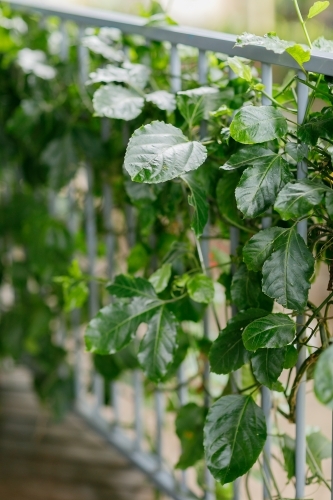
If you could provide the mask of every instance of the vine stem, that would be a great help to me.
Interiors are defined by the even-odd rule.
[[[302,28],[306,38],[309,45],[310,49],[312,49],[312,44],[308,31],[306,27],[306,23],[304,20],[302,15],[298,4],[298,0],[293,0],[297,15],[300,22],[302,26]]]
[[[315,309],[313,313],[298,334],[296,338],[297,339],[299,339],[303,334],[311,323],[318,315],[323,307],[328,303],[333,296],[333,290],[320,305]]]

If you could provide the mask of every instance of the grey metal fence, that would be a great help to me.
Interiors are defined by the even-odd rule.
[[[181,62],[178,49],[180,44],[198,48],[198,74],[200,84],[206,83],[207,69],[206,53],[210,51],[222,53],[229,56],[241,56],[261,64],[262,79],[267,94],[272,95],[273,73],[274,65],[296,70],[300,69],[288,54],[276,54],[261,47],[248,46],[241,49],[235,48],[236,36],[228,34],[180,26],[160,27],[147,27],[143,18],[84,7],[64,6],[32,0],[8,1],[13,8],[39,12],[45,16],[58,16],[62,21],[61,27],[62,33],[61,58],[66,61],[68,48],[65,21],[72,21],[79,26],[80,40],[84,35],[85,27],[108,27],[117,28],[125,34],[141,35],[148,41],[166,41],[171,43],[170,58],[171,90],[175,93],[181,90]],[[143,384],[141,371],[133,371],[133,381],[134,435],[129,436],[121,424],[119,394],[121,389],[118,382],[112,383],[110,388],[113,409],[112,420],[104,416],[104,381],[96,372],[93,377],[92,391],[89,395],[85,376],[84,357],[78,310],[73,312],[72,319],[75,343],[76,403],[78,412],[109,442],[125,455],[153,481],[158,488],[175,500],[186,500],[198,498],[189,490],[186,471],[177,480],[172,472],[165,466],[163,441],[164,409],[164,394],[156,389],[154,410],[155,420],[155,454],[144,449]],[[305,406],[306,393],[305,383],[302,383],[297,393],[296,424],[296,498],[301,499],[305,495],[306,449]],[[93,194],[93,172],[90,165],[85,164],[87,186],[84,215],[87,239],[89,273],[94,274],[96,266],[97,244],[96,218]],[[106,183],[103,188],[104,208],[104,225],[106,233],[106,249],[109,277],[112,277],[115,241],[111,229],[110,215],[112,208],[112,192]],[[309,71],[333,77],[333,55],[313,50],[311,60],[304,66]],[[262,495],[264,500],[272,497],[269,493],[271,444],[270,435],[264,448],[263,468],[266,479]],[[86,82],[89,70],[88,50],[78,41],[78,50],[80,79],[82,84]],[[302,123],[307,106],[308,88],[300,82],[297,89],[298,123]],[[266,417],[268,432],[271,428],[271,393],[266,387],[262,389],[262,406]],[[97,285],[92,282],[90,290],[89,315],[94,316],[99,309]],[[179,404],[184,405],[187,401],[184,370],[181,366],[178,373],[179,388]],[[205,500],[214,500],[214,482],[207,469],[205,475],[206,487]],[[230,254],[235,255],[239,239],[238,229],[231,227]],[[68,224],[71,232],[76,231],[73,219],[73,202],[70,188],[68,198],[70,218]],[[305,162],[299,162],[298,167],[298,179],[304,179],[307,174]],[[298,232],[306,241],[307,231],[306,220],[298,223]],[[102,140],[107,140],[110,133],[107,121],[102,125]],[[206,263],[209,249],[207,239],[200,249]],[[300,351],[298,366],[302,364],[306,356],[306,350],[304,346]],[[239,482],[235,483],[234,500],[240,500]],[[270,226],[270,217],[265,217],[262,222],[264,229]],[[123,137],[125,144],[128,138],[128,130],[124,124]],[[205,369],[205,384],[209,384],[209,367]],[[272,102],[265,95],[261,101],[267,106]],[[132,230],[128,236],[129,244],[134,245]],[[207,316],[204,326],[205,336],[209,329]],[[133,223],[133,214],[128,212],[129,225]],[[298,318],[298,324],[304,323],[303,318]],[[204,404],[209,405],[207,397]]]

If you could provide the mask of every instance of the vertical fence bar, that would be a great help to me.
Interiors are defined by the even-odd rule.
[[[164,413],[164,395],[162,391],[157,388],[155,395],[155,403],[156,425],[156,451],[158,462],[158,467],[162,469],[163,461],[163,435]]]
[[[296,458],[295,462],[296,474],[296,498],[304,498],[305,494],[306,470],[306,375],[304,375],[299,386],[296,398]],[[301,125],[305,117],[308,100],[308,87],[300,82],[297,87],[298,105],[298,110],[297,121]],[[307,221],[306,219],[299,222],[297,226],[297,232],[307,243]],[[307,165],[304,161],[300,161],[297,167],[297,178],[301,180],[307,177]],[[308,355],[305,347],[300,345],[297,366],[298,371]],[[303,315],[299,315],[297,318],[298,331],[301,329],[305,319]],[[299,72],[299,79],[305,79],[304,73]],[[306,336],[306,331],[304,335]]]
[[[60,57],[61,61],[65,62],[68,61],[69,55],[69,38],[66,23],[63,19],[60,24],[61,41],[60,44]]]
[[[261,399],[262,397],[261,405],[265,416],[267,428],[267,439],[264,447],[263,466],[263,472],[265,475],[266,480],[264,481],[263,492],[263,499],[268,500],[270,497],[270,493],[268,489],[270,485],[270,478],[271,442],[271,429],[272,425],[271,420],[271,408],[272,404],[270,391],[267,387],[263,386],[261,390]],[[272,95],[273,85],[273,75],[272,66],[268,64],[262,64],[262,82],[265,86],[265,92],[270,96]],[[262,219],[262,228],[266,229],[271,226],[271,216],[267,216]],[[262,105],[271,105],[271,101],[268,96],[262,95]]]

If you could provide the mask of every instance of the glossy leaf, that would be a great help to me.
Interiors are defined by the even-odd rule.
[[[220,179],[217,185],[216,194],[217,203],[219,211],[221,215],[226,221],[232,225],[239,227],[243,225],[243,223],[238,211],[235,196],[235,189],[239,182],[240,178],[238,172],[232,172],[227,174]]]
[[[306,157],[308,151],[308,147],[304,144],[303,144],[288,142],[285,147],[286,152],[297,162],[300,162],[305,157]]]
[[[233,98],[233,92],[231,88],[220,92],[218,89],[206,86],[178,92],[176,97],[177,103],[177,107],[187,122],[192,126],[198,125],[203,119],[209,119],[209,112],[217,110],[224,100]]]
[[[148,298],[157,298],[154,288],[150,282],[145,279],[140,277],[136,277],[129,275],[122,274],[115,277],[114,282],[106,287],[110,294],[115,296],[119,298],[142,297]]]
[[[247,325],[256,319],[263,317],[268,314],[268,312],[260,309],[249,309],[249,310],[239,313],[233,318],[229,320],[227,325],[220,333],[218,338],[213,343],[209,354],[209,358],[212,372],[219,374],[226,374],[238,369],[249,361],[249,353],[245,348],[242,339],[242,332]]]
[[[301,141],[312,146],[316,145],[319,138],[331,140],[333,133],[333,112],[332,107],[327,107],[329,108],[325,108],[320,112],[313,113],[308,120],[303,123],[298,129],[298,136]]]
[[[288,183],[279,193],[273,208],[281,215],[283,220],[287,220],[294,218],[302,217],[311,211],[316,206],[320,204],[323,198],[326,189],[325,185],[320,182],[306,179],[308,180],[302,180],[295,183]]]
[[[142,89],[146,86],[150,75],[150,70],[147,66],[140,64],[134,64],[126,62],[123,67],[119,67],[111,65],[108,65],[104,68],[99,68],[94,72],[89,74],[88,84],[97,83],[101,82],[106,83],[116,82],[123,83]]]
[[[309,10],[308,17],[308,19],[310,19],[316,16],[325,10],[329,7],[330,3],[329,1],[316,1],[311,7]]]
[[[192,172],[181,177],[186,183],[191,190],[191,194],[188,198],[188,202],[194,209],[194,213],[191,227],[198,238],[203,234],[203,231],[208,221],[209,211],[209,206],[207,197],[207,193],[203,185],[200,181],[196,179]]]
[[[166,181],[182,175],[192,170],[196,170],[199,166],[203,164],[207,155],[206,148],[198,142],[188,140],[179,129],[169,124],[162,122],[155,121],[138,129],[132,136],[128,144],[125,159],[125,168],[133,180],[137,182],[158,183]]]
[[[276,239],[285,231],[281,228],[277,227],[274,227],[263,230],[259,232],[255,235],[244,245],[243,252],[243,259],[247,266],[249,270],[260,271],[266,259],[270,256],[273,251]]]
[[[245,263],[238,268],[233,277],[231,287],[231,295],[232,301],[237,307],[240,310],[251,308],[259,307],[259,299],[261,292],[261,281],[260,276],[253,272],[248,270]]]
[[[141,366],[146,376],[154,382],[158,382],[166,375],[168,367],[173,360],[174,354],[177,346],[176,342],[177,332],[177,324],[172,313],[167,310],[164,305],[158,309],[156,313],[149,321],[148,328],[146,333],[140,344],[138,359]]]
[[[211,278],[203,274],[196,274],[188,280],[187,285],[187,290],[190,298],[196,302],[208,304],[213,300],[214,296],[214,284]]]
[[[288,316],[281,313],[277,313],[275,314],[269,314],[262,318],[256,320],[249,324],[245,329],[242,336],[244,344],[247,350],[252,351],[262,348],[278,348],[283,347],[290,343],[294,340],[296,333],[296,323]]]
[[[291,180],[292,176],[287,162],[281,158],[281,156],[272,154],[272,156],[266,156],[255,161],[255,165],[245,170],[236,189],[235,193],[238,209],[247,217],[252,218],[263,214],[274,202],[278,193],[285,184]]]
[[[258,107],[254,106],[246,106],[236,112],[230,127],[230,133],[232,138],[238,142],[245,144],[253,144],[267,142],[285,136],[288,129],[286,120],[280,112],[271,106],[262,106]]]
[[[223,484],[230,483],[247,472],[257,460],[262,450],[266,440],[267,434],[265,418],[262,410],[256,405],[251,396],[235,395],[229,395],[221,398],[213,404],[208,413],[204,430],[204,446],[207,465],[214,478]]]
[[[134,119],[140,114],[144,105],[144,99],[138,94],[132,90],[127,89],[119,85],[109,84],[99,88],[95,93],[93,97],[93,104],[95,112],[97,116],[104,116],[109,118],[120,119],[127,121]]]
[[[274,349],[262,348],[257,350],[255,354],[251,358],[251,364],[254,376],[259,383],[273,390],[278,391],[283,390],[283,385],[277,380],[281,374],[284,367],[285,353],[285,349]]]
[[[310,280],[314,271],[314,259],[301,236],[297,234],[295,227],[283,232],[275,241],[274,251],[266,261],[263,266],[263,292],[270,297],[275,299],[278,303],[287,308],[299,311],[303,310],[306,306],[310,284]]]
[[[323,404],[327,406],[333,410],[333,345],[332,345],[322,353],[319,358],[315,368],[314,377],[314,388],[317,399]]]
[[[156,312],[164,303],[154,298],[150,299],[136,296],[130,304],[125,304],[118,302],[109,305],[101,309],[97,315],[89,322],[85,335],[85,341],[87,350],[94,353],[103,354],[111,354],[116,352],[123,348],[133,339],[140,324],[149,321]]]
[[[177,413],[175,425],[176,425],[176,432],[181,442],[182,452],[176,467],[184,470],[194,465],[197,461],[202,459],[204,455],[203,440],[203,431],[207,410],[207,409],[192,402],[187,404],[179,409]]]
[[[313,48],[320,50],[324,52],[333,52],[333,42],[332,40],[328,40],[322,36],[312,42]]]
[[[147,102],[151,102],[152,103],[160,109],[163,110],[167,111],[168,113],[172,113],[176,108],[176,100],[174,94],[172,94],[166,91],[161,90],[146,94],[145,98]]]
[[[285,349],[285,358],[283,367],[284,369],[288,369],[292,368],[296,365],[298,358],[298,350],[292,345],[288,345]]]
[[[156,292],[156,293],[160,293],[165,290],[169,283],[172,271],[172,265],[169,263],[165,263],[156,271],[150,276],[149,281],[153,286]]]
[[[221,168],[224,170],[234,170],[241,167],[252,165],[258,160],[259,160],[266,156],[271,157],[274,153],[269,149],[267,149],[260,146],[252,145],[254,146],[245,146],[240,148],[237,152],[232,155],[229,159]]]
[[[274,33],[268,33],[263,36],[259,36],[249,33],[245,33],[238,37],[236,45],[242,47],[248,45],[252,45],[264,47],[268,50],[272,50],[274,52],[278,54],[282,54],[289,47],[293,46],[295,42],[286,41],[281,39]]]

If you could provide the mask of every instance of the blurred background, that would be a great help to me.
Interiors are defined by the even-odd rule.
[[[297,20],[292,0],[166,0],[159,1],[172,18],[180,24],[221,31],[237,34],[246,31],[261,35],[270,31],[276,31],[280,38],[292,39],[298,42],[304,42],[304,36]],[[63,3],[71,3],[121,12],[144,15],[152,0],[58,0]],[[312,19],[308,28],[313,39],[323,35],[329,39],[333,39],[333,10],[329,9],[316,19]],[[310,6],[313,4],[313,0],[299,0],[302,11],[306,15]],[[54,2],[54,0],[43,0],[46,2]]]

